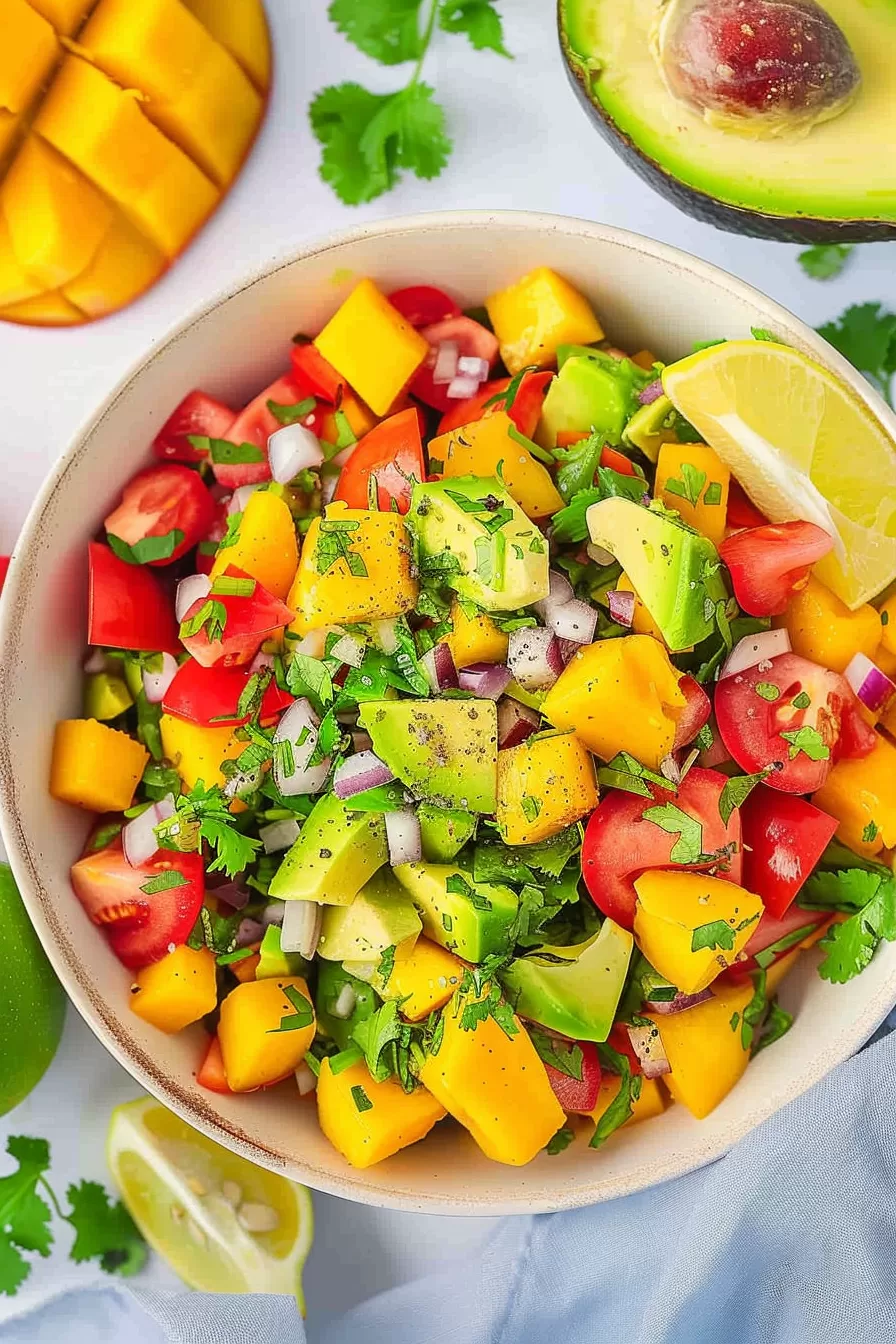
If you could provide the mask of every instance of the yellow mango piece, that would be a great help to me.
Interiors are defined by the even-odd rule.
[[[882,627],[881,642],[883,649],[896,659],[896,595],[893,595],[882,604],[879,610]]]
[[[667,508],[677,510],[685,523],[694,528],[719,546],[725,538],[730,472],[712,448],[702,443],[679,444],[668,442],[659,449],[654,494]]]
[[[24,120],[23,116],[12,113],[0,107],[0,171],[3,168],[11,154]]]
[[[210,33],[239,63],[259,90],[265,93],[270,82],[271,66],[270,36],[262,0],[197,0],[183,0],[187,8],[200,20]]]
[[[629,1118],[620,1129],[663,1114],[669,1103],[667,1097],[656,1079],[649,1079],[641,1076],[640,1095],[632,1101],[632,1112]],[[621,1078],[617,1075],[603,1072],[596,1105],[587,1115],[596,1125],[616,1098],[621,1088]]]
[[[92,719],[76,719],[59,722],[55,731],[50,780],[50,792],[56,799],[96,812],[119,811],[131,807],[135,790],[150,756],[145,748],[126,734]]]
[[[303,1060],[315,1036],[316,1022],[307,984],[302,977],[285,977],[246,981],[236,986],[221,1003],[218,1035],[228,1084],[235,1093],[252,1091],[289,1076]],[[299,1008],[285,992],[288,988],[294,991],[308,1004],[301,1014],[309,1017],[308,1025],[285,1031],[278,1030],[283,1020],[299,1014]]]
[[[160,960],[138,971],[135,977],[136,990],[129,998],[130,1009],[146,1022],[169,1034],[174,1034],[212,1012],[217,1005],[216,962],[214,954],[207,948],[194,949],[182,944]]]
[[[714,990],[712,998],[686,1011],[671,1015],[645,1014],[659,1030],[672,1071],[662,1079],[674,1100],[683,1104],[698,1119],[706,1118],[728,1094],[743,1074],[750,1059],[750,1038],[744,1046],[742,1031],[742,1014],[755,993],[751,980],[743,986],[720,985]]]
[[[435,1124],[446,1115],[445,1109],[424,1087],[418,1086],[410,1095],[393,1079],[378,1083],[371,1076],[363,1060],[334,1074],[329,1059],[323,1059],[317,1089],[318,1112],[320,1127],[333,1146],[356,1168],[365,1169],[389,1157],[426,1136]]]
[[[388,301],[371,279],[362,279],[315,340],[316,347],[378,416],[384,416],[428,355],[429,344]]]
[[[48,291],[17,303],[0,308],[0,319],[30,325],[51,327],[77,325],[84,321],[84,315],[76,306],[71,303],[61,291]]]
[[[619,577],[616,583],[616,590],[635,593],[635,601],[631,630],[636,634],[649,635],[664,644],[663,634],[635,589],[627,574],[623,572]]]
[[[0,211],[0,308],[21,303],[41,294],[41,283],[27,274],[16,256],[7,224],[1,209]]]
[[[458,602],[454,601],[451,606],[450,617],[453,629],[441,642],[447,643],[451,651],[455,666],[459,670],[478,663],[504,663],[508,653],[509,636],[500,630],[491,617],[486,612],[478,612],[472,617],[468,616]]]
[[[26,271],[48,289],[57,289],[77,276],[89,265],[110,226],[114,216],[113,208],[104,196],[60,154],[38,137],[30,136],[19,150],[0,189],[0,202],[16,257]]]
[[[446,1004],[458,987],[464,971],[464,964],[454,954],[425,937],[420,937],[410,947],[406,943],[398,948],[392,970],[386,982],[376,971],[372,983],[382,998],[401,1000],[401,1015],[410,1021],[419,1021]]]
[[[262,97],[229,52],[217,44],[198,19],[178,0],[142,0],[138,6],[131,0],[100,0],[78,39],[96,65],[125,88],[138,88],[147,98],[142,105],[147,117],[171,138],[219,186],[227,186],[240,167],[262,116]]]
[[[638,898],[634,925],[635,939],[643,954],[659,972],[686,994],[695,994],[707,988],[721,972],[733,963],[754,932],[764,908],[760,898],[731,882],[697,873],[650,870],[634,881]]]
[[[502,838],[507,845],[526,845],[548,839],[591,812],[598,805],[598,791],[593,760],[585,745],[571,731],[544,737],[529,738],[518,746],[498,752],[497,799],[496,819]]]
[[[411,567],[412,547],[404,521],[398,514],[349,509],[342,503],[333,503],[326,508],[324,521],[315,518],[306,534],[295,580],[285,601],[297,615],[289,630],[301,637],[325,626],[393,619],[414,607],[419,587]],[[340,556],[334,548],[341,543],[349,554]]]
[[[643,764],[655,770],[673,746],[677,715],[687,702],[679,687],[680,673],[673,666],[664,647],[656,639],[643,635],[632,635],[587,645],[575,654],[542,703],[541,711],[556,728],[572,730],[594,752],[607,761],[621,751],[628,751]]]
[[[558,346],[565,344],[587,345],[602,339],[604,332],[588,300],[565,279],[547,267],[538,267],[507,288],[488,297],[485,305],[500,346],[502,359],[512,375],[531,365],[546,369],[555,365]]]
[[[811,574],[807,584],[794,595],[784,613],[773,620],[775,628],[786,628],[794,652],[835,672],[843,672],[855,654],[861,652],[873,660],[886,628],[882,627],[879,613],[867,603],[852,612],[839,597]]]
[[[149,288],[165,269],[167,263],[162,253],[124,217],[119,215],[112,223],[89,265],[63,288],[63,295],[89,318],[98,318],[119,309]]]
[[[468,1130],[487,1158],[517,1167],[531,1161],[565,1122],[564,1113],[552,1090],[545,1069],[526,1030],[514,1014],[515,1034],[509,1038],[491,1015],[470,1031],[461,1029],[463,1008],[476,1000],[458,993],[443,1012],[444,1034],[437,1053],[428,1056],[421,1070],[421,1081],[453,1117]]]
[[[444,463],[444,477],[451,478],[462,476],[497,477],[499,468],[506,490],[531,519],[548,518],[565,505],[546,468],[534,458],[527,448],[512,438],[509,432],[514,426],[508,415],[501,411],[431,440],[428,449],[430,458]]]
[[[25,110],[33,101],[49,75],[60,53],[60,47],[52,27],[41,14],[24,0],[2,0],[0,7],[0,30],[3,39],[0,45],[0,107],[14,114]]]
[[[896,747],[884,735],[878,735],[877,745],[869,756],[859,759],[842,760],[835,765],[823,786],[812,798],[815,805],[839,821],[837,838],[858,854],[870,858],[896,845]],[[864,839],[865,834],[873,835],[873,839]]]
[[[35,129],[80,169],[86,176],[120,205],[170,259],[180,251],[218,203],[219,192],[197,166],[147,119],[135,94],[121,89],[100,71],[74,55],[67,56],[36,118]]]
[[[160,727],[163,752],[180,774],[185,791],[191,791],[201,779],[207,788],[217,785],[222,786],[225,781],[220,764],[227,759],[234,759],[240,755],[246,744],[237,739],[233,726],[204,726],[167,714],[161,714]]]
[[[286,600],[296,575],[299,554],[293,517],[287,504],[277,494],[264,490],[254,492],[249,498],[240,523],[236,542],[217,554],[210,575],[212,581],[225,573],[229,565],[234,565],[257,580],[261,585],[280,600]]]
[[[70,36],[79,25],[85,14],[90,8],[94,0],[28,0],[33,9],[37,10],[61,36]]]

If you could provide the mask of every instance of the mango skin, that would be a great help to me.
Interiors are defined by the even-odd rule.
[[[357,1169],[366,1169],[425,1137],[436,1123],[446,1115],[445,1109],[424,1087],[418,1086],[410,1095],[393,1079],[378,1083],[371,1076],[363,1060],[336,1074],[331,1071],[329,1059],[323,1059],[317,1089],[318,1114],[321,1129],[334,1147]]]
[[[0,1115],[5,1115],[23,1101],[41,1079],[55,1056],[63,1029],[66,999],[25,910],[9,866],[0,863]]]
[[[233,1092],[252,1091],[288,1076],[300,1065],[314,1038],[316,1026],[311,998],[305,980],[300,977],[283,977],[241,983],[222,1001],[218,1033],[228,1084]],[[309,1026],[283,1032],[278,1031],[282,1020],[297,1011],[283,990],[292,987],[307,1001],[312,1014]]]

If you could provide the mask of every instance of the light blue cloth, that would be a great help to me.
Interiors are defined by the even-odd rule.
[[[715,1165],[626,1199],[560,1215],[505,1219],[482,1251],[442,1273],[404,1285],[358,1306],[308,1344],[640,1344],[893,1344],[896,1329],[896,1033],[876,1041],[760,1128]],[[0,1331],[5,1344],[306,1344],[305,1330],[290,1299],[271,1297],[164,1296],[110,1287],[100,1291],[68,1294]]]

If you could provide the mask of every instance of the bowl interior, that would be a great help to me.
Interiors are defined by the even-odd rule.
[[[768,327],[842,376],[894,436],[896,421],[843,361],[795,318],[745,285],[681,253],[616,230],[542,215],[424,216],[357,231],[258,276],[187,322],[128,377],[62,460],[41,494],[20,541],[4,602],[0,678],[0,799],[7,848],[34,923],[72,999],[102,1041],[144,1086],[210,1136],[266,1166],[343,1197],[407,1209],[458,1214],[554,1210],[618,1196],[707,1163],[848,1055],[882,1019],[896,996],[896,944],[886,944],[860,979],[838,988],[819,980],[809,953],[781,991],[782,1003],[797,1014],[793,1031],[751,1065],[744,1080],[706,1121],[696,1122],[678,1105],[657,1120],[624,1131],[597,1154],[580,1139],[562,1154],[516,1170],[488,1162],[461,1128],[445,1122],[427,1140],[368,1172],[353,1171],[319,1133],[314,1110],[291,1086],[240,1098],[217,1097],[195,1085],[202,1029],[169,1038],[140,1022],[128,1009],[129,977],[85,918],[69,884],[68,870],[85,837],[89,818],[52,800],[46,790],[54,722],[79,714],[86,614],[86,543],[132,473],[147,460],[149,442],[181,397],[197,385],[238,405],[282,370],[293,333],[318,331],[359,276],[372,275],[386,289],[415,281],[440,284],[468,306],[537,265],[553,266],[589,295],[612,340],[632,350],[648,347],[666,360],[688,352],[694,340],[748,336],[751,326]]]

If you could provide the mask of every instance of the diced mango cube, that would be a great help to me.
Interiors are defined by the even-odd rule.
[[[446,1112],[443,1106],[421,1085],[409,1094],[395,1080],[376,1082],[362,1060],[334,1074],[328,1058],[321,1062],[317,1091],[319,1120],[322,1131],[337,1150],[356,1168],[363,1169],[372,1166],[425,1137]]]
[[[843,672],[855,654],[861,652],[873,660],[883,635],[886,641],[886,627],[882,627],[880,615],[871,605],[865,604],[852,612],[839,597],[811,574],[807,584],[793,596],[785,612],[774,620],[773,624],[788,631],[793,651],[801,656],[837,672]]]
[[[204,25],[212,35],[239,63],[259,90],[265,93],[270,82],[271,62],[270,37],[262,0],[240,0],[223,4],[221,0],[183,0],[187,7]]]
[[[25,110],[38,94],[59,55],[60,47],[52,27],[41,14],[24,0],[3,0],[1,16],[2,43],[0,47],[0,107],[14,114]]]
[[[751,1034],[744,1031],[743,1012],[755,993],[752,980],[741,986],[720,985],[714,989],[712,998],[684,1012],[664,1015],[645,1014],[659,1030],[672,1071],[662,1079],[675,1101],[681,1102],[698,1119],[705,1118],[725,1097],[744,1073],[750,1058]]]
[[[654,494],[667,508],[676,510],[686,524],[696,529],[718,546],[725,538],[730,472],[712,448],[702,443],[665,443],[659,453]]]
[[[328,505],[323,519],[314,519],[306,535],[294,583],[287,598],[287,604],[297,615],[289,631],[302,637],[311,631],[335,624],[361,623],[392,619],[413,608],[419,590],[411,568],[412,547],[405,523],[398,514],[349,509],[342,503]]]
[[[603,330],[588,300],[565,279],[547,267],[538,267],[507,288],[488,297],[485,305],[500,345],[502,359],[512,375],[531,365],[546,368],[555,365],[557,348],[563,344],[586,345],[603,339]]]
[[[706,989],[721,972],[733,963],[754,932],[764,908],[760,898],[731,882],[697,873],[649,870],[634,881],[638,898],[634,925],[635,939],[643,954],[659,972],[686,994],[694,994]]]
[[[171,715],[162,714],[160,724],[162,746],[165,757],[172,762],[181,777],[185,791],[191,791],[201,779],[207,788],[217,785],[222,786],[225,781],[221,768],[222,762],[240,755],[246,744],[238,739],[234,726],[202,725]]]
[[[411,1021],[421,1021],[432,1011],[444,1006],[458,987],[465,967],[454,954],[425,937],[419,937],[411,947],[405,946],[397,951],[391,972],[386,982],[376,971],[372,983],[383,999],[400,999],[402,1016]]]
[[[363,279],[355,288],[316,338],[315,346],[377,415],[385,416],[429,353],[429,344],[388,301],[371,279]]]
[[[509,636],[500,630],[493,619],[485,612],[477,611],[475,615],[469,617],[458,602],[454,601],[451,606],[450,617],[452,631],[442,638],[451,651],[455,666],[459,670],[478,663],[504,663],[508,653]]]
[[[268,490],[258,490],[250,496],[242,516],[234,544],[218,552],[210,574],[212,581],[224,574],[229,565],[233,565],[258,581],[269,592],[282,601],[286,599],[296,575],[299,555],[294,522],[289,507],[282,498]]]
[[[166,258],[129,220],[119,215],[112,223],[89,265],[63,288],[64,295],[87,317],[97,318],[117,310],[141,294],[152,285],[166,267]]]
[[[118,811],[131,807],[135,790],[149,757],[146,748],[126,734],[91,719],[77,719],[59,722],[56,727],[51,768],[50,789],[52,796],[62,801],[97,812]]]
[[[571,732],[561,732],[546,736],[531,737],[519,745],[498,752],[497,801],[496,819],[503,841],[509,845],[526,845],[548,839],[591,812],[598,805],[598,793],[593,760],[585,745]]]
[[[0,308],[23,302],[41,294],[41,286],[39,281],[27,274],[14,252],[11,237],[5,218],[0,209]]]
[[[663,1114],[670,1102],[657,1081],[639,1075],[640,1083],[639,1095],[632,1099],[631,1114],[620,1129]],[[603,1072],[597,1102],[593,1110],[588,1113],[588,1118],[597,1124],[619,1093],[622,1082],[620,1075]]]
[[[84,314],[60,291],[45,291],[34,296],[0,308],[0,319],[36,326],[67,326],[81,324],[84,320]]]
[[[50,23],[57,33],[64,36],[70,36],[78,26],[94,0],[29,0],[30,4]]]
[[[135,990],[129,1000],[131,1010],[145,1021],[169,1034],[174,1034],[212,1012],[217,1005],[216,962],[214,954],[207,948],[194,949],[182,944],[160,960],[138,971],[135,980]]]
[[[306,982],[301,976],[250,981],[237,985],[221,1003],[218,1033],[228,1084],[233,1092],[248,1092],[277,1081],[293,1073],[303,1059],[315,1035],[316,1021]],[[284,1021],[297,1017],[308,1023],[282,1029]]]
[[[824,785],[813,797],[814,804],[839,821],[837,838],[860,855],[871,858],[880,853],[882,849],[896,847],[896,746],[879,733],[877,744],[871,754],[863,758],[841,760],[832,769]]]
[[[489,477],[500,475],[507,491],[529,517],[535,519],[550,517],[565,505],[547,469],[533,457],[530,451],[512,437],[510,431],[515,428],[508,415],[500,411],[432,440],[428,449],[430,458],[444,463],[444,477],[474,476]]]

